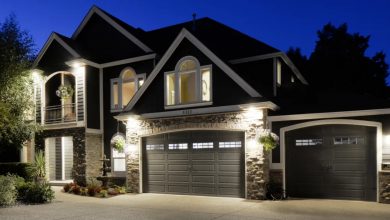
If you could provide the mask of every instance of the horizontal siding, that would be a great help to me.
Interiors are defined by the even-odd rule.
[[[36,122],[39,123],[41,122],[41,117],[42,119],[41,112],[41,100],[42,102],[41,97],[41,87],[40,85],[36,85],[36,90],[35,99],[36,103],[35,101],[36,106],[35,110],[36,114]]]
[[[77,76],[76,79],[77,97],[77,120],[79,121],[83,121],[84,119],[84,78],[79,76]]]

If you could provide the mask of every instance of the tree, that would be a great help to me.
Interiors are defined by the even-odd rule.
[[[28,140],[36,129],[35,125],[29,117],[28,113],[32,112],[33,106],[32,98],[33,92],[32,79],[29,72],[34,56],[33,43],[31,36],[26,32],[21,30],[14,15],[11,15],[5,19],[4,23],[0,23],[0,154],[10,148],[20,149],[24,142]]]
[[[324,26],[321,30],[317,32],[318,38],[315,48],[308,59],[300,53],[299,49],[290,48],[287,53],[304,74],[311,85],[318,90],[325,90],[332,89],[349,91],[362,94],[368,94],[383,97],[387,95],[388,88],[386,84],[386,78],[388,75],[388,66],[385,61],[385,55],[382,51],[377,53],[373,57],[369,57],[365,54],[369,44],[369,36],[363,36],[358,33],[348,33],[348,28],[346,24],[336,27],[329,23]]]

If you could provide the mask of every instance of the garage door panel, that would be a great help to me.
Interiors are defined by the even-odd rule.
[[[219,152],[218,155],[218,160],[229,160],[227,161],[235,160],[239,161],[241,158],[241,154],[236,152]]]
[[[215,176],[213,175],[199,175],[193,174],[192,177],[192,183],[215,183]]]
[[[188,194],[190,192],[189,190],[189,186],[187,185],[182,185],[172,184],[168,184],[168,192],[173,193],[184,193]]]
[[[164,160],[165,160],[165,155],[160,153],[148,153],[147,156],[147,160],[150,161],[161,160],[159,161]]]
[[[216,193],[215,186],[214,188],[212,184],[211,186],[193,186],[192,189],[192,193],[197,194],[203,195],[201,194],[215,195]]]
[[[193,164],[192,167],[192,171],[195,172],[200,172],[204,171],[208,172],[215,171],[215,165],[213,164]]]
[[[218,168],[218,171],[221,172],[236,172],[236,173],[240,172],[240,168],[241,167],[237,166],[237,164],[220,164]]]
[[[168,170],[167,170],[168,172],[183,171],[189,171],[189,169],[188,164],[168,164]]]
[[[212,131],[188,131],[172,134],[165,134],[165,138],[159,137],[158,141],[152,141],[154,137],[147,137],[143,139],[143,149],[145,150],[147,143],[152,143],[159,146],[163,145],[166,146],[164,150],[151,150],[145,151],[143,161],[144,167],[144,186],[145,192],[159,192],[164,193],[189,194],[242,197],[244,194],[244,176],[243,150],[240,146],[244,144],[244,133],[240,132]],[[219,143],[226,143],[220,148]],[[171,149],[183,147],[188,149]],[[149,145],[149,149],[153,146]]]
[[[376,194],[376,181],[375,177],[376,171],[375,167],[376,161],[375,147],[376,145],[376,135],[375,128],[361,126],[347,125],[322,125],[303,128],[287,132],[285,138],[286,142],[286,189],[288,194],[293,197],[328,198],[342,198],[364,200],[375,200]],[[311,146],[302,146],[302,143],[310,145],[316,138],[321,138],[323,142],[317,142]]]
[[[164,173],[162,174],[149,174],[148,179],[148,180],[152,182],[157,182],[155,181],[160,182],[164,182],[165,180],[165,175]]]
[[[334,164],[334,171],[353,171],[365,173],[366,165],[365,163],[358,163],[354,162],[356,163],[342,163]]]
[[[165,192],[165,184],[149,184],[148,187],[148,191],[151,192]]]
[[[188,160],[189,158],[188,153],[171,153],[171,151],[168,155],[168,160],[178,160],[176,161],[184,160]]]
[[[237,173],[237,176],[229,175],[230,176],[219,175],[218,178],[218,182],[221,184],[238,184],[236,185],[240,184],[241,180],[241,176]]]
[[[165,164],[149,164],[148,167],[147,171],[149,172],[158,171],[165,171]]]
[[[168,180],[169,182],[173,182],[188,183],[189,182],[189,178],[188,174],[184,175],[174,174],[169,174],[168,176]]]
[[[214,152],[205,152],[201,153],[197,152],[198,153],[192,153],[191,155],[191,159],[194,161],[213,161],[215,160],[215,156]]]

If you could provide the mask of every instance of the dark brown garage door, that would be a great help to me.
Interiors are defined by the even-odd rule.
[[[344,199],[376,201],[376,129],[371,127],[344,125],[324,125],[304,128],[287,132],[286,135],[286,187],[288,195],[294,197]]]
[[[143,138],[143,182],[144,192],[206,195],[217,196],[244,197],[244,133],[240,132],[212,131],[185,131],[165,134]]]

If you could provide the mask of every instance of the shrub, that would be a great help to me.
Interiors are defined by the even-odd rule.
[[[71,183],[67,183],[69,184],[65,184],[63,187],[64,192],[68,192],[69,191],[71,187]]]
[[[81,191],[81,187],[80,186],[76,184],[77,185],[72,186],[70,190],[73,194],[80,195]]]
[[[96,179],[90,178],[87,185],[87,192],[89,196],[94,196],[98,193],[99,193],[101,189],[100,188],[95,180]]]
[[[107,190],[101,190],[99,194],[100,194],[101,197],[108,197],[108,194]]]
[[[16,201],[17,197],[17,190],[15,186],[15,180],[11,175],[7,175],[5,176],[0,176],[0,206],[5,206],[14,205]]]
[[[7,175],[8,173],[16,175],[25,179],[26,180],[30,180],[31,178],[31,177],[27,170],[31,165],[30,163],[0,163],[0,175]]]
[[[28,185],[24,195],[23,202],[28,203],[42,203],[51,202],[54,198],[54,191],[53,191],[48,183],[39,183],[31,182],[26,185]]]
[[[81,187],[80,190],[80,195],[85,196],[87,196],[88,192],[88,189],[85,187]]]
[[[27,167],[27,170],[32,177],[36,180],[41,181],[43,181],[46,175],[46,162],[45,157],[43,151],[39,150],[36,154],[34,159],[34,163],[31,166]]]

